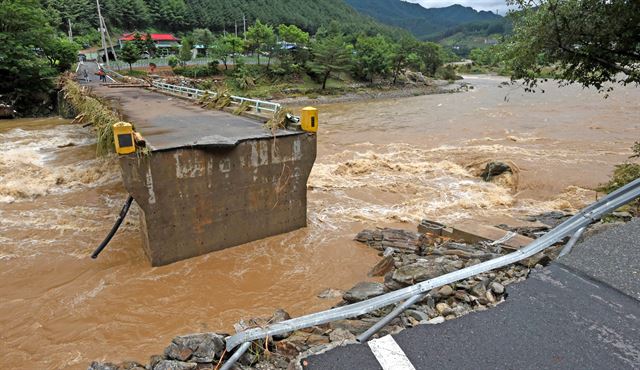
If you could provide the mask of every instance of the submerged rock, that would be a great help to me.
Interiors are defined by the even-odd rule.
[[[486,166],[480,176],[485,181],[491,181],[492,179],[505,173],[514,173],[510,166],[503,162],[489,162]]]

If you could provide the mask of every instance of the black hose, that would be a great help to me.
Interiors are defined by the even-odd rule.
[[[126,216],[129,210],[133,200],[133,196],[129,195],[120,213],[118,218],[112,228],[108,234],[99,246],[94,251],[90,257],[95,260],[102,251],[108,244],[119,228],[122,222]]]

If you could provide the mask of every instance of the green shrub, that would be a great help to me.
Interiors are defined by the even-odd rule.
[[[179,62],[177,58],[174,56],[170,56],[168,60],[168,65],[172,68],[176,68]]]
[[[174,75],[175,74],[187,77],[196,78],[207,77],[217,75],[219,71],[216,64],[215,67],[211,67],[211,63],[208,65],[181,67],[177,67],[173,68]]]

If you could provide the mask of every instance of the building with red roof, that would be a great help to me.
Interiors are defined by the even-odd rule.
[[[160,56],[165,55],[173,54],[176,48],[180,47],[180,39],[176,37],[172,34],[152,33],[151,32],[150,36],[156,47],[156,54]],[[126,43],[134,40],[136,32],[123,34],[118,41],[120,48]],[[142,40],[146,40],[147,36],[147,33],[138,32]]]

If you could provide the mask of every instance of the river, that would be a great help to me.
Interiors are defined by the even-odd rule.
[[[467,78],[476,87],[471,92],[320,106],[321,124],[318,140],[318,158],[309,180],[308,228],[162,267],[150,268],[141,246],[136,206],[110,245],[96,261],[88,256],[107,233],[126,197],[115,159],[95,159],[95,138],[90,130],[58,118],[0,121],[0,363],[4,369],[84,369],[91,360],[137,360],[145,363],[150,355],[161,353],[173,336],[195,332],[230,330],[238,319],[269,314],[282,307],[295,316],[331,307],[337,300],[322,300],[315,296],[325,288],[346,289],[367,278],[367,271],[378,259],[376,252],[351,240],[357,231],[377,226],[397,226],[413,229],[422,218],[449,221],[472,218],[495,224],[507,218],[553,210],[574,210],[595,199],[596,194],[590,189],[607,180],[615,165],[628,158],[633,141],[640,139],[640,88],[617,88],[607,100],[592,90],[547,85],[545,94],[527,94],[521,88],[501,85],[503,78],[480,76]],[[479,181],[476,173],[489,160],[510,161],[518,170],[513,183],[495,184]]]

